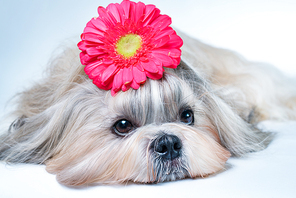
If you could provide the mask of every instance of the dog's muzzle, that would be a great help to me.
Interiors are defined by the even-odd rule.
[[[181,141],[177,136],[173,135],[163,134],[157,138],[152,142],[151,146],[155,153],[163,159],[166,160],[172,160],[176,158],[180,157],[181,153],[182,145]]]

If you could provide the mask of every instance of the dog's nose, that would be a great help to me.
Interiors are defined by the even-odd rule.
[[[166,135],[163,135],[154,140],[154,151],[158,154],[163,158],[168,160],[172,160],[180,156],[181,152],[182,144],[180,140],[177,136],[165,134]]]

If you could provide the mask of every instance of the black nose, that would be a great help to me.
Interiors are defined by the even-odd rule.
[[[165,134],[166,135],[163,135],[154,140],[155,141],[151,144],[154,146],[154,151],[158,154],[163,158],[168,160],[172,160],[180,156],[181,152],[182,145],[180,140],[177,136],[173,135],[169,135]]]

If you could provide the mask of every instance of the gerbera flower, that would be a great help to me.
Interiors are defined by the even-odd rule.
[[[90,20],[87,24],[81,36],[82,41],[78,42],[78,48],[83,51],[80,54],[81,63],[85,66],[85,72],[99,88],[106,90],[111,90],[113,97],[119,90],[126,91],[131,87],[137,90],[141,84],[145,83],[147,77],[156,80],[162,78],[164,69],[162,67],[176,68],[180,62],[182,40],[170,26],[172,20],[169,16],[160,14],[160,10],[153,5],[146,5],[141,2],[136,3],[128,0],[124,0],[120,4],[116,3],[109,4],[106,8],[102,7],[97,8],[99,16]]]

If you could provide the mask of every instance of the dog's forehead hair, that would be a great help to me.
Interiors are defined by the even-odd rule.
[[[193,92],[185,81],[173,74],[168,73],[164,73],[164,77],[159,80],[153,80],[147,79],[147,82],[143,85],[137,90],[130,90],[126,92],[118,94],[113,100],[111,107],[115,112],[119,114],[118,117],[128,119],[134,122],[140,126],[147,124],[154,123],[170,122],[175,121],[178,117],[182,109],[188,108],[194,105],[193,99]]]

